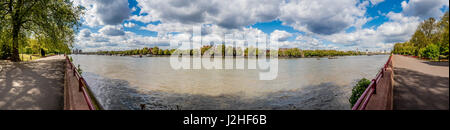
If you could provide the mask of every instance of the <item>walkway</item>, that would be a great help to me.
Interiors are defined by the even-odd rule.
[[[83,94],[80,90],[79,86],[79,82],[75,75],[74,76],[74,71],[71,69],[70,64],[65,64],[66,68],[65,77],[66,81],[64,87],[65,98],[64,105],[64,110],[89,110],[89,106],[88,106]]]
[[[414,58],[398,55],[393,56],[394,74],[394,109],[399,110],[449,110],[449,66],[448,62],[431,62],[420,60]]]
[[[43,58],[35,61],[14,63],[5,61],[0,61],[0,110],[59,110],[63,109],[64,101],[64,62],[65,64],[64,56],[50,56],[52,57]]]

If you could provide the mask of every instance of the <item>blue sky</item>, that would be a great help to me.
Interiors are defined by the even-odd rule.
[[[150,1],[142,0],[74,0],[74,4],[86,7],[85,14],[82,19],[83,25],[76,37],[75,48],[82,49],[87,51],[132,49],[162,45],[162,48],[169,48],[169,40],[183,41],[190,40],[194,26],[200,26],[202,31],[202,42],[206,43],[223,41],[226,34],[243,35],[247,37],[260,36],[279,39],[280,47],[308,49],[332,49],[345,50],[368,49],[372,51],[383,50],[389,50],[395,42],[403,42],[409,39],[417,26],[422,21],[430,17],[439,18],[448,8],[448,1],[442,0],[339,0],[325,0],[321,1],[305,0],[233,0],[225,2],[218,0],[205,1],[197,0],[192,1],[174,0],[154,0]]]

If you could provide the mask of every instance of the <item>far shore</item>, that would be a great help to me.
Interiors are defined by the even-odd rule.
[[[321,58],[338,59],[339,57],[352,56],[365,56],[382,55],[391,55],[388,53],[381,53],[377,54],[373,54],[355,55],[348,55],[330,56],[312,56],[304,57],[286,56],[278,56],[278,58],[286,59],[301,58]],[[145,55],[123,55],[101,54],[96,54],[82,53],[80,54],[70,54],[73,55],[93,55],[106,56],[110,56],[127,57],[143,58],[146,57],[171,57],[171,55],[153,55],[149,56]],[[230,57],[237,58],[236,56],[224,56],[226,57]],[[247,56],[243,57],[246,58],[250,58]],[[193,57],[191,54],[190,57]],[[258,56],[255,57],[258,58]],[[269,57],[271,56],[266,56]],[[215,57],[210,57],[213,58]],[[202,57],[203,59],[203,56]]]

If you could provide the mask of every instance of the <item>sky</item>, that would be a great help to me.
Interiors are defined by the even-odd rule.
[[[352,50],[389,51],[395,43],[408,41],[420,23],[420,22],[431,17],[438,19],[448,10],[449,5],[448,0],[310,0],[73,0],[74,6],[82,6],[86,9],[81,21],[82,25],[77,33],[74,48],[86,51],[113,50],[124,50],[158,46],[165,49],[170,48],[170,40],[181,42],[193,40],[193,27],[201,27],[201,44],[221,44],[227,35],[235,36],[230,38],[237,41],[253,37],[270,39],[277,38],[280,48],[321,49]]]

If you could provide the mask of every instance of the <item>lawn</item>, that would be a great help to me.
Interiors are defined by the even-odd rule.
[[[21,54],[19,55],[21,59],[21,61],[30,61],[42,58],[40,55],[32,54]]]

